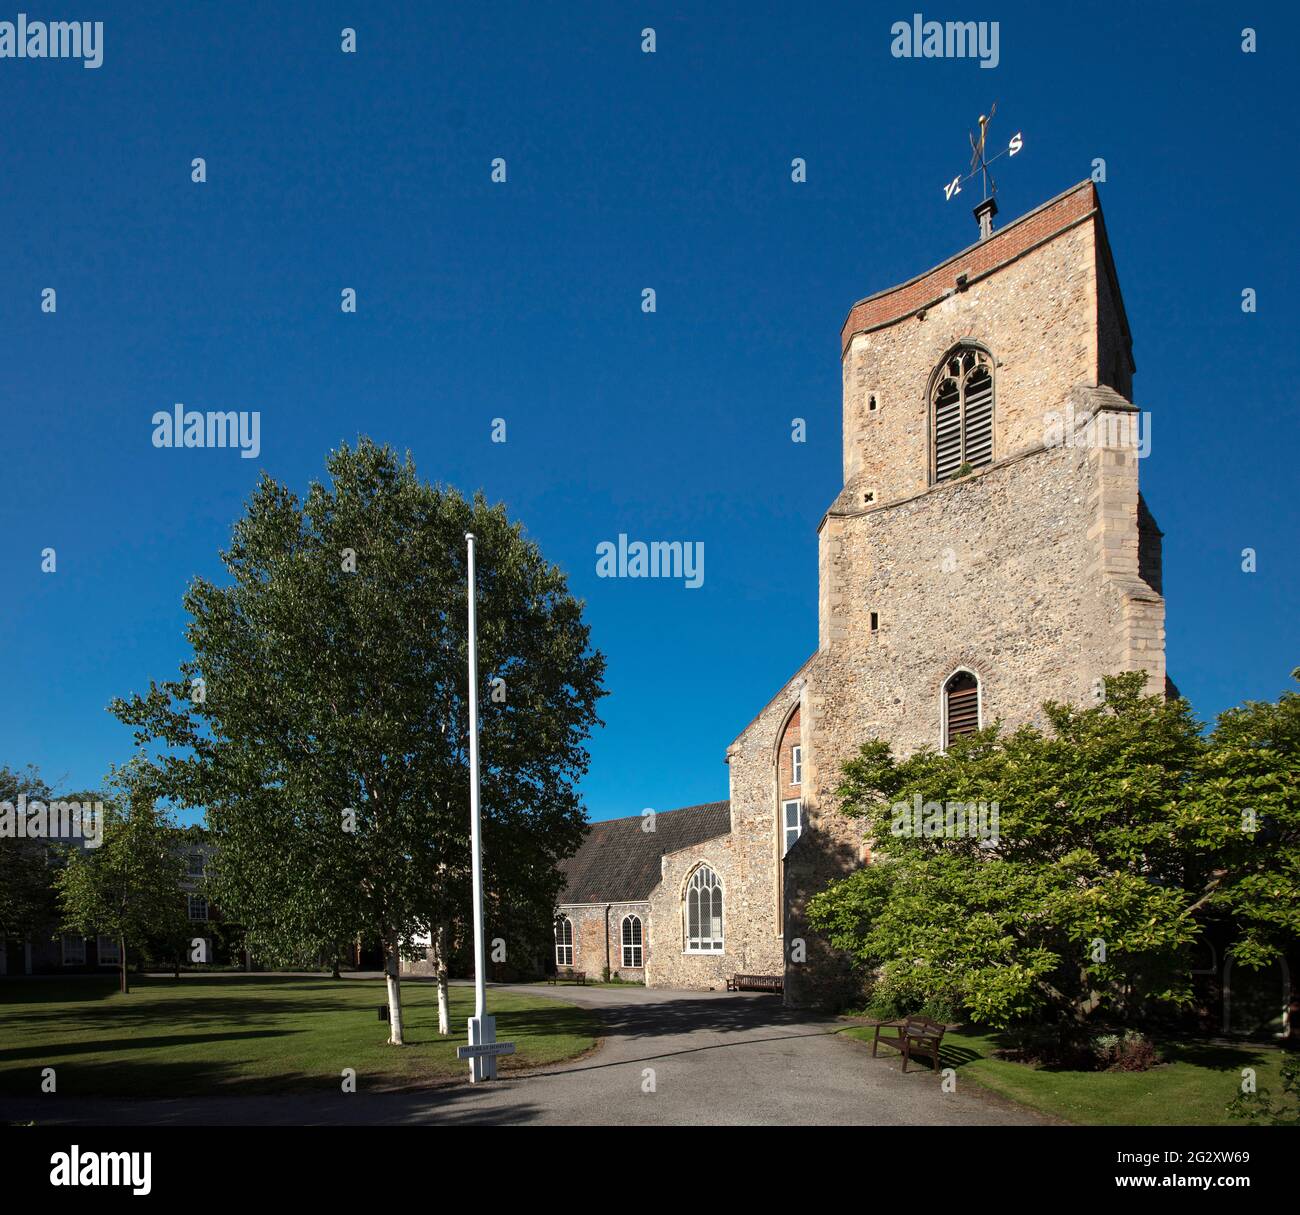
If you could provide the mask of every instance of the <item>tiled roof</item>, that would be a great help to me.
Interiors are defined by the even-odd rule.
[[[558,898],[562,904],[637,901],[646,899],[661,879],[660,856],[730,833],[729,801],[718,801],[655,814],[654,831],[644,831],[642,815],[593,823],[577,854],[558,865],[568,882]]]

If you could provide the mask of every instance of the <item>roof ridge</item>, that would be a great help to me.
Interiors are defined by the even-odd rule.
[[[657,818],[690,810],[695,810],[723,805],[729,805],[729,798],[703,802],[661,811],[654,811]],[[592,827],[627,822],[640,822],[643,816],[643,812],[637,814],[608,819],[596,820],[589,820],[588,826]]]

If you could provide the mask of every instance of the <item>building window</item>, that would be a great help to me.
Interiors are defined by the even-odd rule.
[[[798,785],[802,783],[802,749],[801,745],[794,745],[792,748],[792,761],[791,784]]]
[[[873,393],[868,395],[868,403],[867,407],[869,412],[875,412],[878,408],[878,399],[876,394]]]
[[[872,633],[877,633],[879,630],[879,613],[872,610],[869,614],[869,628]]]
[[[723,892],[721,884],[713,871],[706,866],[701,866],[693,874],[687,886],[684,903],[686,952],[717,952],[723,950]]]
[[[555,921],[555,954],[557,967],[573,967],[573,931],[572,924],[567,916],[561,915]]]
[[[643,930],[640,916],[628,915],[622,919],[622,967],[627,968],[641,968],[643,964]]]
[[[97,939],[97,956],[99,965],[104,966],[112,965],[116,966],[120,964],[119,942],[113,938],[100,935]]]
[[[188,897],[188,920],[195,922],[208,920],[208,905],[207,900],[204,896],[190,893]]]
[[[787,853],[802,833],[803,825],[802,804],[801,799],[785,800],[782,805],[784,846],[783,855]]]
[[[76,935],[64,934],[61,939],[62,965],[67,966],[81,966],[85,964],[86,958],[86,938]]]
[[[993,419],[994,397],[993,360],[984,350],[971,346],[962,346],[953,351],[940,369],[932,394],[934,480],[939,483],[967,470],[990,464],[993,458]]]
[[[205,870],[205,859],[203,853],[198,851],[191,851],[187,857],[187,872],[190,877],[200,877],[204,876]]]
[[[955,673],[949,678],[944,687],[942,712],[943,726],[942,744],[945,749],[956,738],[975,733],[980,727],[980,693],[978,680],[972,673],[963,670]]]

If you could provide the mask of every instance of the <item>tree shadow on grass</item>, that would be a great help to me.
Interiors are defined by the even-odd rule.
[[[37,1125],[271,1126],[426,1125],[440,1123],[459,1125],[527,1124],[542,1121],[549,1111],[537,1103],[521,1100],[500,1100],[508,1081],[484,1091],[462,1085],[421,1092],[344,1094],[337,1089],[282,1094],[217,1091],[214,1096],[181,1096],[152,1099],[110,1099],[51,1096],[39,1099],[0,1099],[0,1123],[32,1121]],[[301,1088],[303,1077],[288,1076],[279,1078]]]
[[[213,1034],[171,1034],[153,1037],[132,1036],[127,1038],[70,1040],[54,1043],[46,1041],[19,1048],[0,1049],[0,1064],[26,1059],[49,1060],[51,1066],[56,1059],[116,1050],[133,1051],[167,1048],[187,1047],[205,1043],[289,1036],[302,1031],[274,1029]]]

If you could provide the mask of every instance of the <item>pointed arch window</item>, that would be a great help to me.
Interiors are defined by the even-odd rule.
[[[627,968],[641,968],[643,964],[643,926],[640,916],[630,914],[623,918],[621,927],[622,945],[622,967]]]
[[[693,874],[686,888],[683,910],[685,925],[686,953],[723,951],[723,889],[715,873],[706,866],[700,866]]]
[[[942,700],[942,725],[943,745],[945,749],[954,739],[974,733],[980,728],[980,689],[977,677],[969,671],[962,670],[954,673],[945,683]]]
[[[977,468],[993,461],[993,419],[994,397],[993,361],[987,352],[973,345],[964,345],[955,349],[940,368],[931,393],[934,481],[949,480],[965,467]]]
[[[573,967],[573,932],[572,923],[566,915],[559,915],[555,922],[555,956],[557,967]]]

